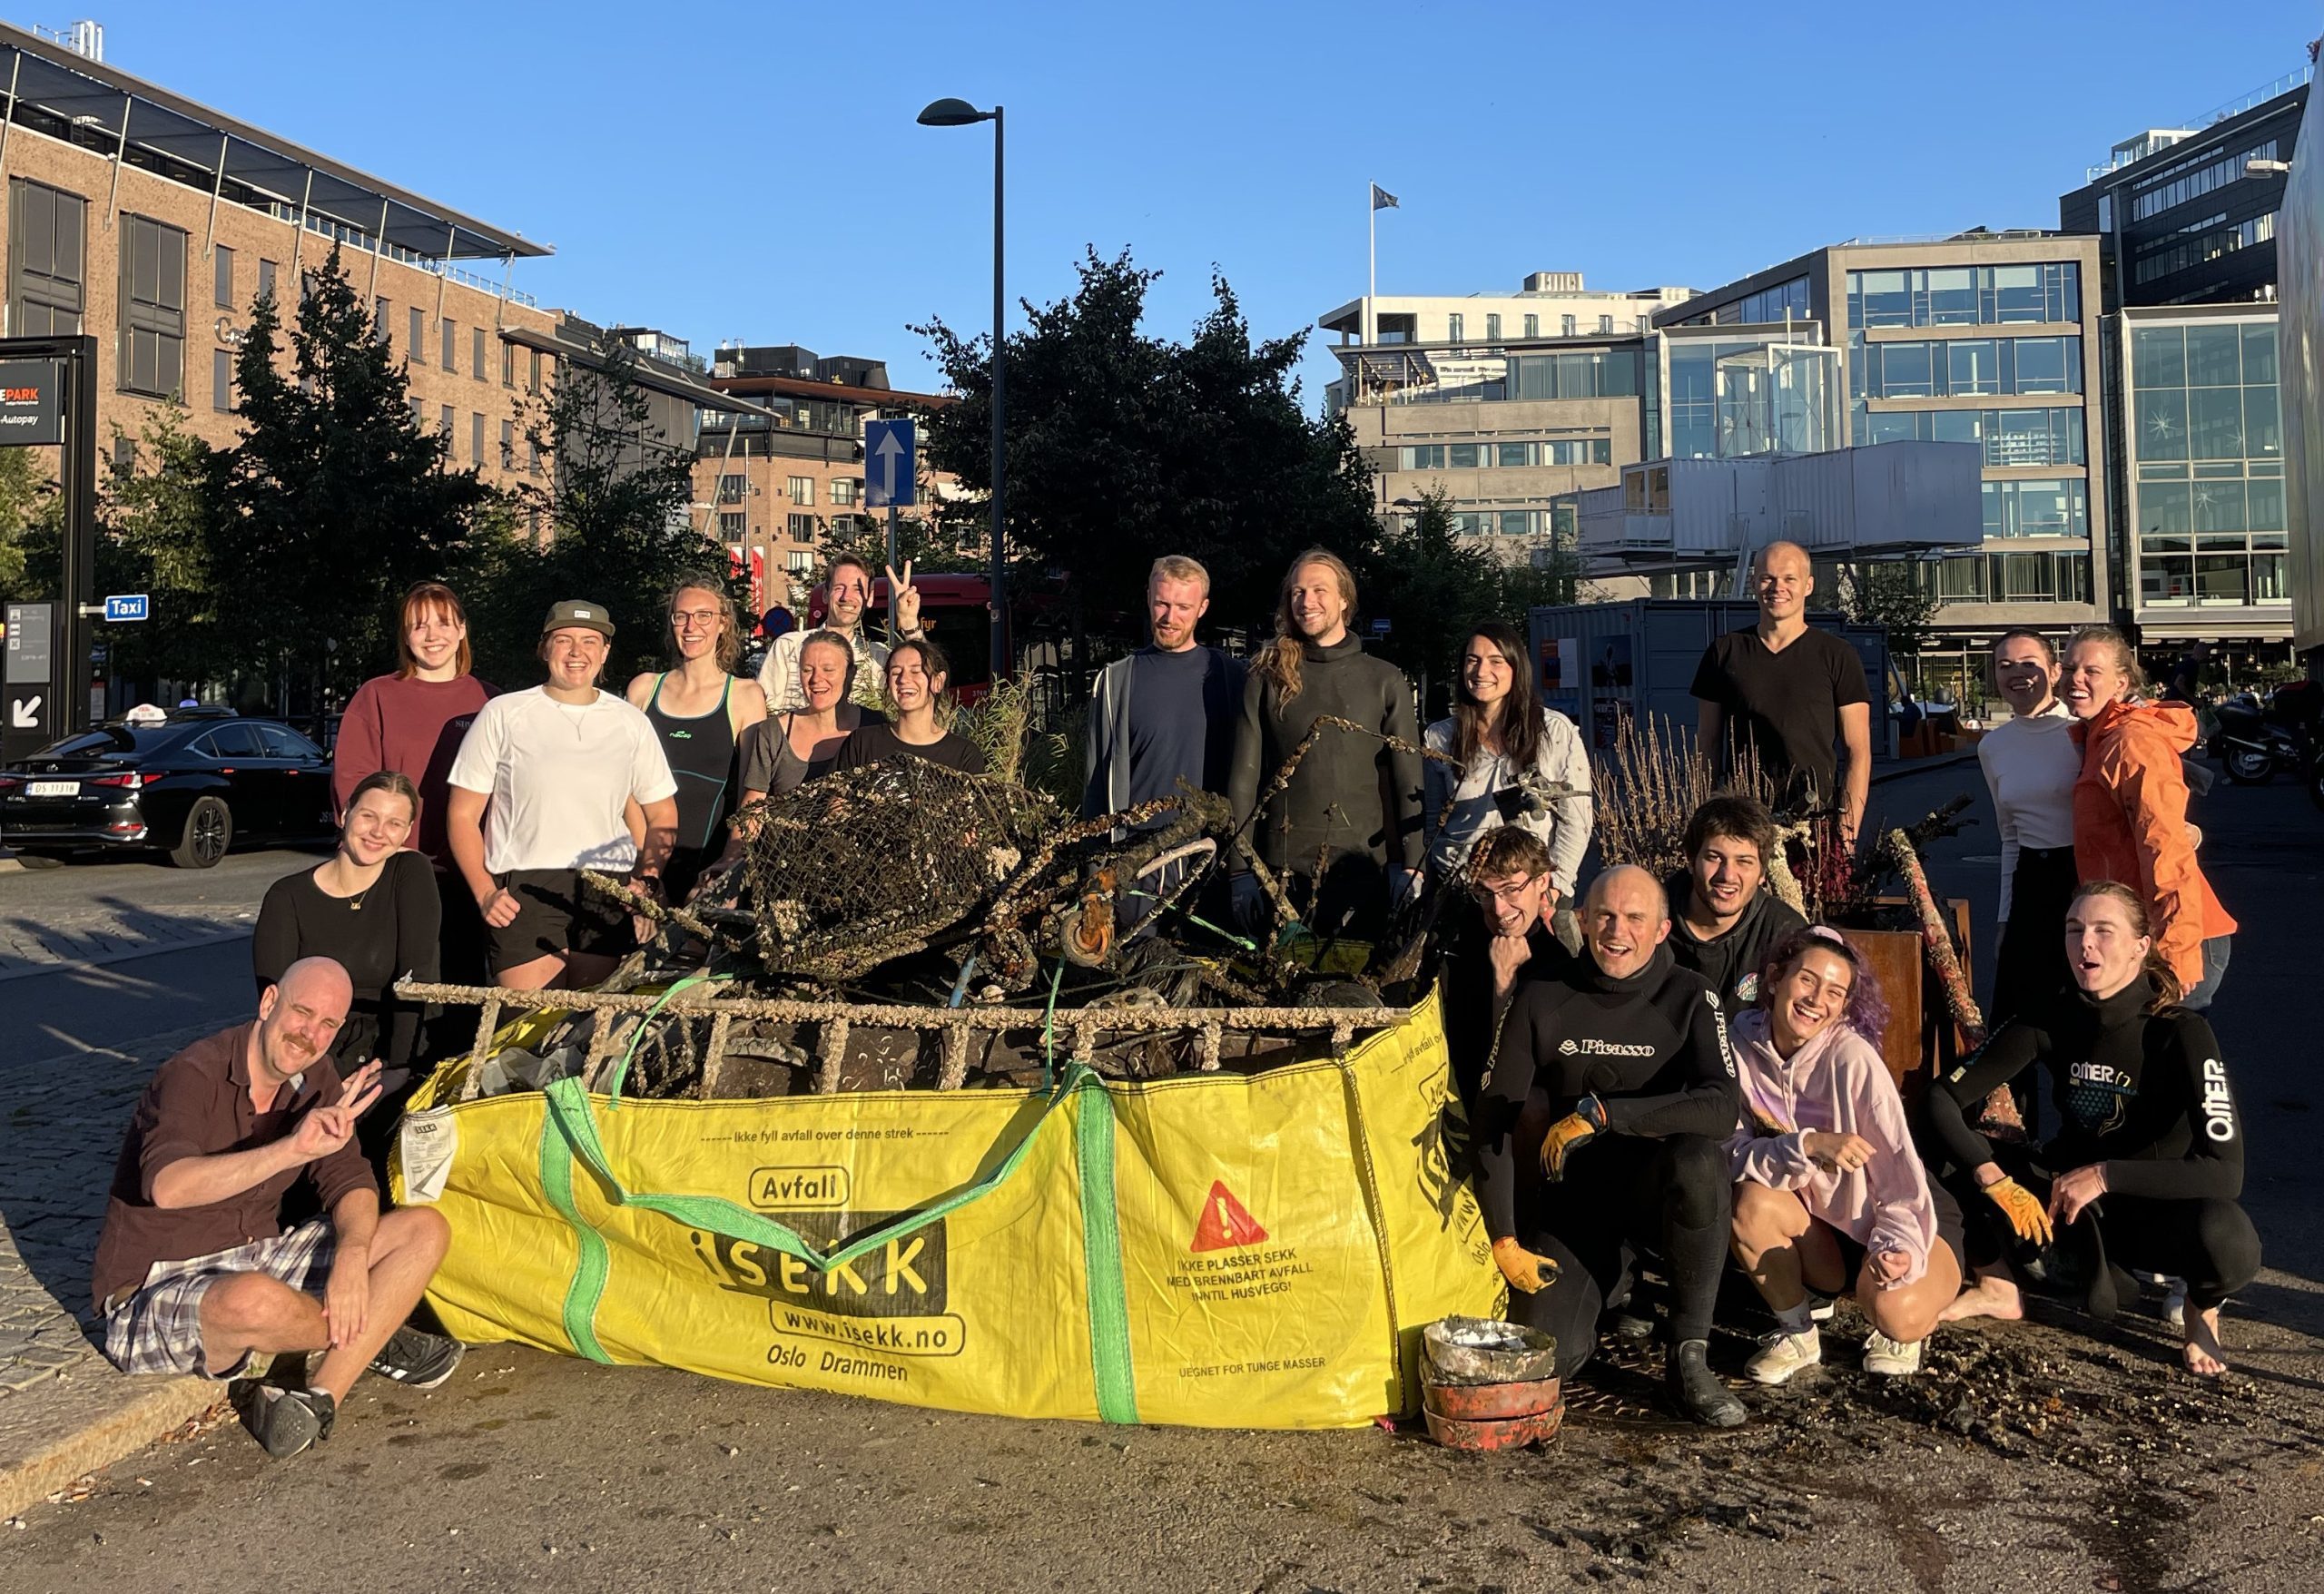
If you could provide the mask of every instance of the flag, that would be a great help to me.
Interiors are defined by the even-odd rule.
[[[1384,190],[1375,182],[1371,184],[1371,208],[1374,211],[1384,208],[1399,208],[1399,202],[1397,197]]]

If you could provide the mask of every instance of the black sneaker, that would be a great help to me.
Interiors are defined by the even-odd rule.
[[[328,1392],[311,1389],[288,1389],[263,1384],[255,1388],[245,1412],[245,1424],[271,1457],[280,1460],[293,1456],[330,1435],[335,1418],[335,1402]]]
[[[1717,1429],[1741,1425],[1748,1419],[1746,1406],[1708,1366],[1706,1341],[1691,1339],[1673,1345],[1668,1366],[1668,1378],[1672,1395],[1684,1412],[1696,1422]]]
[[[1654,1337],[1657,1323],[1651,1316],[1625,1309],[1615,1314],[1610,1321],[1610,1333],[1620,1344],[1633,1348],[1644,1347]]]
[[[370,1371],[406,1386],[422,1390],[436,1388],[448,1379],[464,1354],[465,1347],[459,1341],[406,1325],[398,1329],[370,1363]]]

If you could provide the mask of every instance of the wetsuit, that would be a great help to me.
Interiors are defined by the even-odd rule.
[[[2244,1143],[2231,1087],[2212,1029],[2201,1015],[2176,1009],[2148,1015],[2149,986],[2142,979],[2102,1001],[2072,991],[2004,1027],[1978,1055],[1952,1072],[1925,1099],[1931,1127],[1960,1177],[1992,1161],[2045,1200],[2052,1177],[2093,1164],[2103,1165],[2108,1190],[2075,1224],[2057,1228],[2062,1253],[2082,1252],[2095,1305],[2106,1315],[2119,1289],[2112,1269],[2135,1268],[2186,1279],[2192,1306],[2214,1307],[2255,1275],[2260,1261],[2257,1232],[2238,1202],[2243,1177]],[[2047,1073],[2061,1131],[2039,1149],[1993,1145],[1969,1124],[1967,1114],[1994,1089],[2037,1064]],[[2002,1255],[2011,1235],[1997,1209],[1968,1182],[1955,1187],[1971,1222],[1971,1262],[1989,1265]]]
[[[1482,1080],[1489,1072],[1502,1006],[1495,999],[1492,947],[1496,935],[1475,903],[1462,899],[1446,905],[1441,922],[1445,928],[1443,967],[1444,1028],[1451,1068],[1462,1101],[1473,1114]],[[1528,932],[1531,960],[1518,970],[1512,992],[1528,980],[1555,978],[1575,960],[1549,929],[1536,922]]]
[[[1659,1254],[1671,1281],[1673,1343],[1707,1339],[1729,1232],[1731,1194],[1724,1141],[1740,1111],[1736,1073],[1717,996],[1698,976],[1676,967],[1666,944],[1638,974],[1619,980],[1603,975],[1587,951],[1554,979],[1525,981],[1515,991],[1479,1107],[1477,1187],[1488,1231],[1560,1264],[1557,1281],[1536,1294],[1512,1292],[1512,1316],[1557,1337],[1560,1375],[1580,1369],[1595,1347],[1600,1311],[1625,1299],[1638,1247]],[[1602,1104],[1609,1129],[1571,1151],[1561,1183],[1543,1179],[1534,1155],[1541,1132],[1520,1136],[1519,1118],[1553,1125],[1592,1092]]]
[[[645,710],[677,784],[677,841],[664,869],[665,893],[668,901],[684,902],[704,869],[724,851],[724,827],[732,808],[736,743],[728,706],[733,682],[730,677],[715,709],[700,716],[676,717],[662,708],[658,698],[668,675],[660,675]]]

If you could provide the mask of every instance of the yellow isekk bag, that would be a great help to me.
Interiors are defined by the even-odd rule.
[[[823,1389],[922,1406],[1023,1416],[1244,1427],[1342,1427],[1416,1409],[1419,1328],[1449,1312],[1494,1316],[1503,1297],[1472,1192],[1448,1153],[1448,1070],[1436,998],[1338,1059],[1298,1063],[1251,1077],[1213,1073],[1127,1084],[1071,1065],[1054,1092],[892,1092],[706,1102],[591,1097],[578,1084],[436,1107],[467,1065],[448,1063],[416,1100],[397,1150],[397,1199],[434,1204],[451,1224],[454,1242],[429,1294],[450,1332],[468,1341],[512,1340],[605,1362],[665,1364],[750,1382]]]

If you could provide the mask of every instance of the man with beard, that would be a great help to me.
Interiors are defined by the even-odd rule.
[[[118,1161],[92,1275],[107,1357],[125,1372],[191,1374],[224,1382],[242,1377],[257,1355],[322,1352],[302,1388],[256,1387],[244,1414],[251,1431],[272,1457],[288,1458],[326,1436],[355,1379],[368,1367],[415,1388],[433,1388],[448,1377],[462,1353],[458,1343],[403,1325],[447,1250],[450,1229],[432,1208],[380,1212],[379,1192],[354,1134],[358,1118],[379,1099],[379,1062],[369,1061],[342,1080],[328,1055],[353,994],[347,972],[327,958],[295,961],[261,998],[257,1019],[198,1042],[162,1065],[139,1100]],[[282,1232],[283,1196],[302,1179],[323,1215]]]
[[[1671,1287],[1669,1378],[1673,1401],[1699,1423],[1726,1428],[1746,1421],[1745,1407],[1707,1365],[1708,1339],[1729,1233],[1731,1194],[1724,1141],[1738,1118],[1738,1087],[1717,994],[1670,958],[1668,898],[1649,872],[1621,865],[1594,880],[1582,907],[1585,951],[1557,979],[1523,981],[1512,997],[1478,1115],[1477,1188],[1497,1264],[1510,1285],[1510,1316],[1555,1336],[1558,1374],[1570,1377],[1593,1353],[1601,1313],[1628,1300],[1639,1252],[1653,1251]],[[1519,1122],[1530,1105],[1549,1125],[1537,1147],[1543,1183],[1518,1179]]]
[[[756,677],[764,694],[770,713],[779,714],[807,707],[800,676],[800,656],[806,636],[819,630],[844,636],[854,654],[856,680],[876,684],[884,682],[890,646],[868,635],[863,623],[873,588],[870,565],[853,554],[840,554],[832,559],[824,577],[826,613],[820,628],[796,627],[774,638]],[[921,598],[911,580],[911,561],[906,561],[901,576],[891,568],[888,574],[897,639],[919,639],[926,634],[920,622]]]
[[[1707,801],[1689,820],[1683,843],[1689,864],[1666,883],[1675,907],[1670,949],[1679,965],[1701,976],[1718,996],[1723,1011],[1730,1019],[1757,1004],[1758,973],[1768,951],[1784,936],[1805,926],[1804,917],[1778,898],[1765,881],[1765,862],[1777,845],[1773,820],[1763,804],[1747,796],[1720,796]]]

